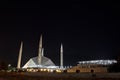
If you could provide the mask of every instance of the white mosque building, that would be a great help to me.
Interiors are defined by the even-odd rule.
[[[51,69],[59,68],[59,66],[56,66],[50,58],[44,56],[44,50],[42,46],[42,36],[41,34],[39,45],[38,56],[36,57],[30,58],[26,64],[22,67],[21,66],[20,62],[21,64],[22,50],[23,43],[21,43],[20,51],[19,52],[18,63],[17,67],[18,69],[23,68],[25,69],[30,68],[51,68],[49,69],[53,68]],[[60,68],[63,68],[63,47],[61,43],[60,56]]]

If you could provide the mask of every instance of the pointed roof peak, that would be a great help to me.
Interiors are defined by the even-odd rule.
[[[40,38],[42,38],[42,34],[41,33]]]
[[[23,44],[23,41],[21,41],[21,44]]]
[[[63,45],[63,43],[60,44]]]

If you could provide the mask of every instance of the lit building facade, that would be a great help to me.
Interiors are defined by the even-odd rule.
[[[78,66],[75,66],[71,68],[67,69],[67,72],[102,72],[100,73],[104,72],[108,72],[108,66],[114,63],[118,63],[117,62],[116,60],[92,60],[90,61],[79,61],[77,65]]]
[[[29,60],[23,67],[24,68],[56,68],[55,64],[51,61],[52,60],[44,56],[42,56],[42,60],[40,61],[42,61],[40,66],[38,62],[38,57],[34,57]]]

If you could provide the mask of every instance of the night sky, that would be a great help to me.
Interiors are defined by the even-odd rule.
[[[23,48],[22,65],[24,65],[30,58],[35,57],[36,57],[38,53],[39,40],[41,33],[43,36],[43,46],[45,51],[44,52],[45,56],[50,58],[56,65],[59,65],[59,59],[60,47],[61,43],[63,43],[64,51],[64,65],[68,66],[69,65],[76,65],[78,61],[83,60],[105,59],[114,59],[120,56],[120,28],[119,30],[120,22],[120,3],[112,1],[112,0],[107,1],[85,0],[79,1],[81,0],[75,0],[67,2],[63,1],[57,2],[51,2],[53,1],[45,2],[26,1],[20,2],[16,1],[14,2],[4,1],[0,7],[0,61],[6,61],[6,62],[11,64],[16,67],[21,40],[24,44]]]

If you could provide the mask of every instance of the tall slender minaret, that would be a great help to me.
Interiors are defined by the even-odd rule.
[[[60,67],[63,68],[63,46],[61,42],[60,54]]]
[[[44,48],[42,48],[42,56],[44,56]]]
[[[22,54],[23,42],[21,42],[21,44],[19,52],[18,61],[17,68],[20,69],[21,67],[21,62]]]
[[[38,57],[38,65],[41,65],[42,59],[42,36],[41,34],[39,44]]]

